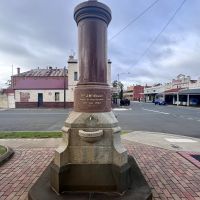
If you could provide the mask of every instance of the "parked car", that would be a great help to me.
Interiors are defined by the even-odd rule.
[[[191,98],[190,101],[190,105],[195,105],[193,106],[198,105],[199,101],[199,100],[195,98]]]
[[[130,106],[130,100],[128,99],[122,99],[124,100],[120,100],[120,106]]]
[[[155,105],[166,105],[166,102],[164,100],[160,99],[156,99],[154,102]]]

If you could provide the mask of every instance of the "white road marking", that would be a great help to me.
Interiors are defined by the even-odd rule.
[[[8,112],[6,113],[0,113],[0,115],[25,115],[23,114],[28,115],[66,115],[70,113],[27,113],[29,112],[25,113],[13,113],[9,112],[11,113]]]
[[[169,115],[171,113],[162,112],[154,110],[144,109],[143,107],[143,110],[151,112],[159,113],[162,114]]]
[[[132,110],[130,107],[129,109],[123,108],[115,108],[112,110],[117,111],[123,111]]]
[[[189,120],[193,120],[193,118],[186,118]]]
[[[172,138],[166,138],[164,139],[170,142],[181,143],[197,143],[197,141],[190,139],[186,139]]]

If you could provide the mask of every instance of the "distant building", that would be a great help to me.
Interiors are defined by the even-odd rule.
[[[15,105],[14,92],[12,89],[3,89],[5,90],[1,90],[0,93],[0,109],[15,108]]]
[[[38,107],[51,108],[55,108],[72,107],[74,100],[74,90],[78,82],[79,78],[79,72],[77,59],[72,56],[70,56],[68,60],[68,69],[62,68],[57,68],[49,67],[46,69],[34,69],[21,73],[20,68],[17,69],[17,74],[11,77],[11,87],[13,94],[14,107],[19,108],[34,108]],[[107,71],[108,75],[108,84],[111,85],[111,61],[108,61]]]
[[[191,80],[191,78],[192,77],[181,74],[179,74],[176,79],[173,79],[171,83],[172,84],[172,88],[170,89],[181,88],[189,88],[191,84],[195,83],[198,81],[196,80]]]
[[[131,86],[128,86],[126,91],[124,93],[124,98],[126,98],[130,100],[139,101],[144,99],[144,86],[138,85],[133,86],[135,85]]]
[[[186,76],[182,74],[179,74],[176,79],[174,79],[170,82],[163,85],[161,84],[154,85],[150,87],[145,88],[144,91],[146,102],[152,102],[156,99],[159,98],[164,100],[169,104],[190,106],[191,105],[200,106],[200,78],[197,80],[192,80],[190,76]]]
[[[12,86],[15,92],[15,100],[16,108],[22,108],[45,107],[51,108],[55,107],[64,107],[64,92],[66,95],[66,99],[67,107],[71,107],[72,103],[70,100],[70,96],[68,93],[68,81],[67,70],[61,69],[53,69],[51,66],[47,69],[34,69],[20,74],[20,70],[18,67],[18,73],[12,77]]]
[[[133,101],[133,94],[134,86],[128,86],[126,92],[125,90],[123,95],[125,99],[129,99],[129,100]]]
[[[144,86],[139,85],[135,85],[137,86],[134,86],[133,93],[133,100],[138,101],[140,101],[144,99]]]
[[[158,83],[160,84],[156,84],[150,87],[149,86],[144,88],[144,97],[146,102],[152,102],[156,99],[156,95],[165,91],[165,88],[162,84]]]

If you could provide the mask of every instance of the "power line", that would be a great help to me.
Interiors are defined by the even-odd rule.
[[[109,40],[110,42],[112,40],[120,34],[132,24],[134,23],[148,11],[156,4],[161,0],[157,0],[155,1],[144,10],[137,16],[132,20],[124,27],[118,32],[112,36]]]
[[[166,29],[176,16],[186,2],[186,0],[183,0],[182,2],[175,11],[173,15],[172,16],[161,30],[156,36],[152,42],[150,44],[145,50],[142,54],[141,56],[136,63],[137,63],[148,53],[150,49],[159,38]]]

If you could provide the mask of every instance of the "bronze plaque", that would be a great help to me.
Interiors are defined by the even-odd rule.
[[[75,101],[74,108],[76,112],[110,112],[111,110],[111,92],[109,87],[104,87],[102,88],[98,86],[94,87],[96,86],[89,87],[89,86],[80,87],[80,86],[75,89],[75,93],[74,98],[75,96]]]

